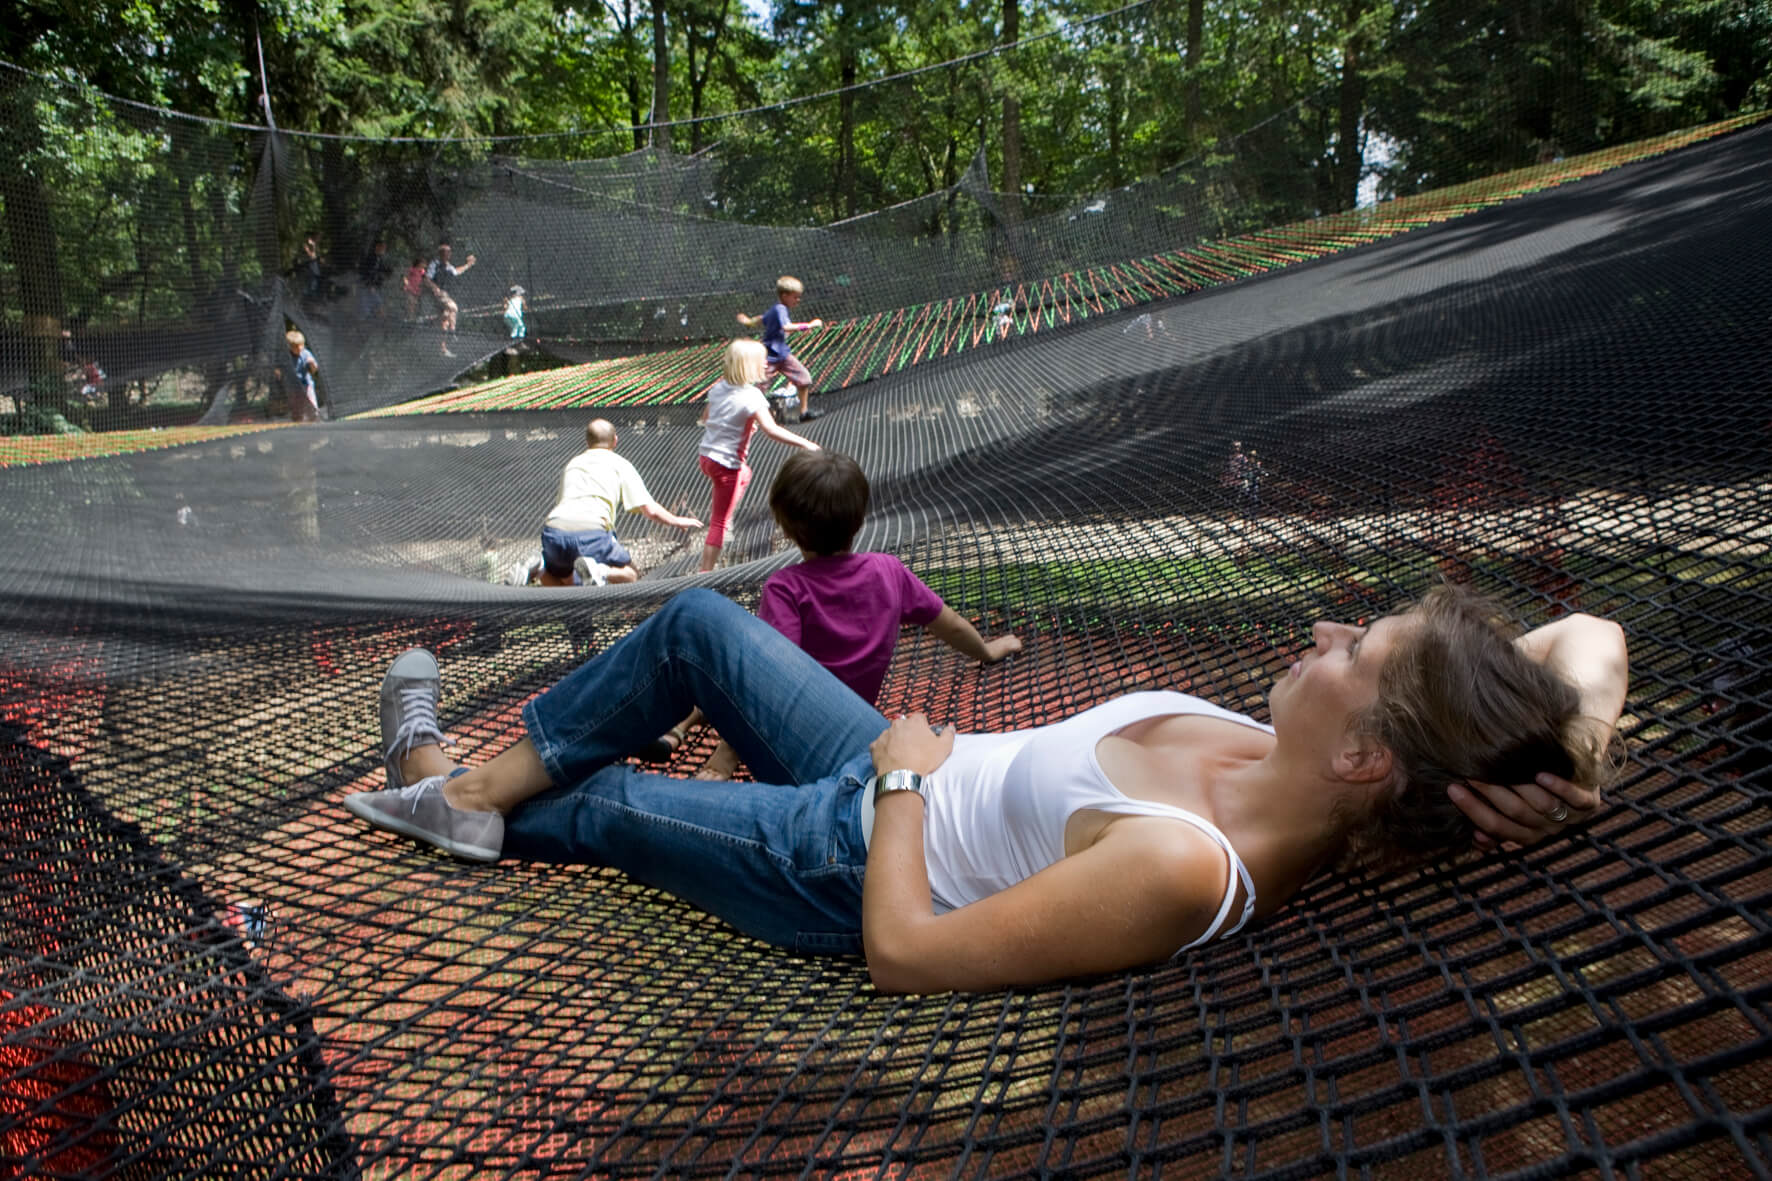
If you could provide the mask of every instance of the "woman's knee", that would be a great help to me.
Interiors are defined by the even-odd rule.
[[[684,590],[675,595],[660,608],[658,614],[666,625],[676,628],[692,628],[708,622],[718,629],[730,629],[732,625],[730,621],[734,615],[750,615],[730,599],[711,588],[696,587]]]

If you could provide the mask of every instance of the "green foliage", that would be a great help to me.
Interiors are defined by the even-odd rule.
[[[894,232],[941,233],[972,213],[941,198],[956,185],[1001,185],[1006,102],[1017,108],[1020,192],[1002,205],[1009,217],[1072,209],[1119,186],[1159,175],[1170,189],[1151,203],[1182,224],[1230,230],[1342,208],[1354,198],[1362,163],[1395,195],[1693,123],[1772,100],[1772,0],[1339,0],[1311,6],[1272,0],[1164,0],[1110,16],[1121,0],[1020,0],[1017,48],[830,97],[826,91],[990,51],[1003,41],[1004,1],[778,0],[762,23],[738,0],[653,0],[666,23],[674,114],[760,111],[675,129],[677,152],[713,147],[719,166],[713,191],[691,194],[685,213],[810,225],[895,206]],[[246,7],[205,0],[130,0],[87,6],[20,0],[0,27],[0,58],[68,82],[59,87],[2,78],[0,319],[174,326],[289,262],[297,234],[314,228],[341,269],[379,231],[406,245],[428,244],[459,197],[450,173],[498,154],[578,159],[644,147],[652,89],[650,0],[272,0]],[[260,121],[259,45],[279,126],[346,136],[464,139],[409,147],[295,136],[277,180],[281,242],[243,216],[268,159],[261,138],[112,105],[99,92],[224,119]],[[30,362],[39,375],[60,364],[46,346]],[[373,199],[376,193],[423,193],[423,202]],[[541,136],[501,145],[483,137]]]

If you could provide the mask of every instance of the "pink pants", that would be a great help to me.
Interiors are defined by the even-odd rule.
[[[713,484],[712,499],[705,545],[716,548],[723,547],[726,536],[752,477],[752,469],[743,461],[737,469],[727,468],[706,456],[700,456],[700,468]]]

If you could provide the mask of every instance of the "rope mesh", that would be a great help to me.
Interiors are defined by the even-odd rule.
[[[808,434],[860,458],[876,493],[861,545],[892,550],[984,630],[1016,629],[1030,644],[1015,662],[973,669],[921,633],[905,634],[881,700],[977,731],[1046,722],[1131,689],[1174,686],[1265,718],[1265,691],[1318,616],[1368,620],[1444,575],[1470,580],[1534,623],[1574,608],[1616,617],[1632,638],[1631,761],[1609,809],[1586,829],[1531,851],[1382,879],[1322,877],[1273,920],[1148,972],[984,996],[879,997],[856,961],[795,958],[746,940],[689,907],[599,868],[458,864],[357,825],[338,800],[381,782],[372,700],[387,659],[415,642],[437,650],[444,666],[443,723],[473,763],[518,734],[520,704],[652,610],[694,561],[647,525],[630,532],[649,577],[631,589],[545,593],[483,580],[527,546],[585,415],[562,405],[341,422],[0,470],[0,860],[13,904],[0,911],[0,1159],[23,1175],[556,1177],[725,1176],[1765,1176],[1772,1172],[1772,940],[1768,794],[1772,566],[1767,559],[1772,132],[1752,128],[1296,268],[1043,327],[1006,348],[957,350],[838,393]],[[659,501],[701,507],[693,405],[645,403],[606,410]],[[714,584],[747,604],[784,552],[759,503],[749,507]],[[1258,453],[1260,481],[1230,478],[1233,439]],[[780,458],[759,446],[759,484]]]

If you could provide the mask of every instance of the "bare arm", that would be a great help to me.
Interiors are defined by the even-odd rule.
[[[476,256],[470,253],[464,262],[455,269],[458,275],[464,273],[473,268],[476,262]]]
[[[784,323],[783,328],[784,332],[813,330],[824,328],[824,321],[819,318],[809,321]]]
[[[963,655],[986,664],[995,663],[1022,649],[1022,643],[1016,635],[1009,634],[989,640],[983,639],[972,623],[949,606],[944,606],[941,614],[926,627],[930,634]]]
[[[779,425],[767,411],[759,411],[752,418],[761,433],[781,443],[810,451],[820,450],[819,445]]]
[[[635,511],[659,523],[680,529],[700,529],[703,523],[695,517],[676,515],[664,509],[655,502],[648,502],[636,507]]]
[[[1532,630],[1515,641],[1517,648],[1560,674],[1578,690],[1581,713],[1612,727],[1623,710],[1629,675],[1627,642],[1622,628],[1614,622],[1585,614],[1572,614]]]
[[[1113,971],[1161,960],[1202,932],[1213,918],[1228,869],[1221,854],[1202,837],[1180,836],[1171,825],[1133,825],[999,893],[944,915],[934,915],[924,853],[922,799],[912,792],[893,792],[879,800],[864,883],[863,938],[871,979],[882,992],[982,991]],[[926,774],[944,761],[952,747],[952,734],[935,734],[920,713],[896,721],[872,747],[878,772],[901,767]]]
[[[1614,622],[1584,614],[1573,614],[1534,629],[1514,641],[1523,653],[1556,671],[1578,690],[1580,712],[1611,729],[1621,715],[1628,687],[1628,648],[1623,629]],[[1533,784],[1452,786],[1448,791],[1459,808],[1479,827],[1475,844],[1488,851],[1505,841],[1528,846],[1595,812],[1604,802],[1597,787],[1583,787],[1548,772],[1539,775]]]
[[[749,327],[754,327],[761,322],[761,316],[752,316],[742,312],[736,314],[737,323]]]

